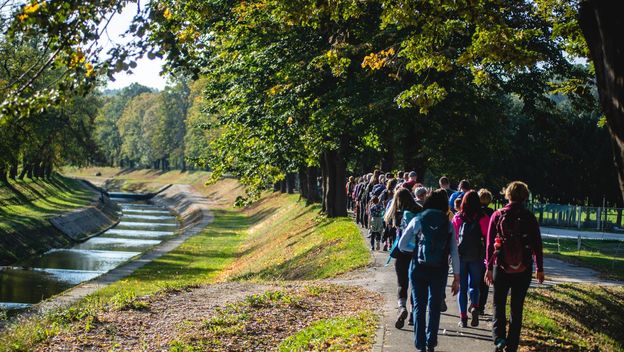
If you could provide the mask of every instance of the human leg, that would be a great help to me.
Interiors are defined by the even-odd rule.
[[[523,313],[523,307],[526,295],[532,278],[530,269],[523,273],[513,274],[514,278],[511,284],[510,311],[509,326],[507,341],[507,352],[516,352],[519,345]]]
[[[399,311],[395,325],[396,328],[401,329],[404,325],[405,320],[408,314],[407,308],[407,304],[409,281],[409,268],[411,260],[411,256],[400,251],[395,261],[395,271],[397,278],[397,284],[398,288],[397,291]]]
[[[480,277],[479,298],[479,306],[480,314],[483,314],[485,311],[485,307],[487,303],[488,293],[489,295],[489,286],[486,284],[485,279],[485,275],[484,275],[486,267],[483,263],[482,266],[482,273]]]
[[[413,311],[414,323],[414,343],[417,350],[424,350],[426,347],[427,340],[426,329],[426,315],[428,296],[428,281],[421,271],[414,271],[410,272],[412,288],[412,297],[414,301]]]
[[[506,273],[501,269],[497,267],[494,267],[493,274],[493,315],[492,326],[493,340],[496,345],[501,340],[506,340],[506,308],[507,296],[509,292],[510,286],[509,280]]]
[[[465,260],[460,260],[460,290],[458,296],[458,301],[460,317],[463,318],[467,317],[467,303],[468,281],[468,277],[469,273],[468,268],[468,262],[464,261]]]
[[[429,315],[427,330],[427,348],[429,349],[435,347],[438,341],[438,333],[440,321],[440,309],[442,296],[441,292],[445,278],[448,276],[448,269],[446,268],[438,269],[440,268],[437,268],[429,270],[428,301]]]
[[[483,273],[481,272],[482,264],[480,261],[471,261],[467,263],[468,275],[468,289],[470,301],[470,306],[469,313],[471,313],[471,318],[470,325],[473,327],[477,327],[479,324],[479,287],[481,279]]]

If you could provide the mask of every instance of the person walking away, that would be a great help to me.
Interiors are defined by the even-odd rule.
[[[492,194],[489,190],[483,188],[478,191],[482,212],[490,218],[494,212],[494,209],[490,208],[489,206],[492,201]],[[479,315],[485,315],[485,310],[489,293],[489,287],[485,281],[485,275],[482,275],[480,284],[479,289]],[[486,263],[484,260],[482,269],[484,274],[487,268]]]
[[[448,207],[446,191],[439,189],[434,191],[426,198],[423,212],[419,214],[409,222],[399,242],[399,249],[414,256],[410,266],[409,274],[414,302],[414,342],[417,350],[422,351],[434,352],[436,345],[441,313],[440,308],[441,292],[444,280],[448,272],[448,258],[450,254],[454,273],[459,273],[459,261],[458,250],[454,228],[447,216]],[[453,295],[457,294],[459,287],[459,275],[455,274],[451,290]]]
[[[403,328],[406,318],[410,317],[409,322],[413,324],[412,314],[407,311],[407,304],[409,284],[409,269],[412,258],[411,254],[400,251],[398,246],[394,246],[389,255],[395,259],[395,272],[397,277],[398,295],[398,313],[395,325],[397,329]],[[386,214],[385,221],[389,224],[393,224],[396,229],[396,234],[399,239],[405,228],[409,223],[423,208],[418,206],[413,197],[411,191],[405,188],[400,188],[395,194],[390,208]],[[414,306],[412,297],[412,312]]]
[[[391,206],[392,200],[394,196],[397,180],[392,178],[386,183],[386,189],[382,193],[380,197],[380,202],[385,209],[384,213],[386,213]],[[393,244],[396,237],[396,229],[391,225],[384,221],[384,229],[382,237],[383,251],[387,251],[391,246]]]
[[[348,181],[345,187],[346,194],[347,198],[347,209],[349,210],[353,210],[353,201],[352,194],[355,187],[355,181],[353,176],[349,176]]]
[[[415,198],[416,202],[419,206],[423,207],[424,203],[425,200],[428,192],[426,188],[424,187],[417,187],[414,191]]]
[[[487,244],[487,262],[486,281],[489,285],[493,285],[493,305],[494,315],[492,323],[493,340],[495,345],[495,351],[516,352],[519,345],[524,301],[532,278],[532,269],[534,262],[536,267],[536,278],[539,283],[544,282],[543,251],[541,235],[539,225],[533,213],[526,209],[524,205],[529,196],[529,189],[525,183],[518,181],[513,181],[505,189],[505,198],[510,202],[504,207],[494,212],[490,221]],[[509,330],[507,331],[506,307],[507,297],[510,293],[511,298],[509,324]]]
[[[363,176],[358,179],[358,182],[355,187],[353,193],[353,201],[355,205],[354,214],[355,212],[356,220],[356,224],[361,225],[363,224],[363,221],[361,213],[361,206],[359,200],[362,190],[365,184],[364,182],[365,176]]]
[[[405,188],[410,189],[408,190],[413,191],[413,189],[417,182],[417,173],[414,171],[410,171],[407,179],[403,184],[402,186]]]
[[[441,189],[445,190],[449,199],[455,191],[456,190],[451,189],[450,184],[450,182],[447,176],[442,176],[439,180],[439,185]]]
[[[375,196],[371,199],[370,210],[369,235],[371,247],[371,250],[379,250],[380,248],[381,237],[383,230],[383,220],[384,210],[385,210],[378,197]]]
[[[468,327],[468,313],[472,314],[470,325],[476,328],[479,324],[479,304],[480,286],[481,280],[484,275],[483,269],[485,254],[485,245],[489,224],[489,217],[483,213],[478,195],[476,191],[472,190],[467,192],[463,197],[460,209],[455,215],[453,219],[453,223],[458,242],[458,249],[460,261],[460,288],[458,300],[460,315],[459,327]],[[468,309],[468,295],[470,300],[470,306]]]
[[[469,181],[465,179],[461,180],[458,186],[459,190],[455,192],[450,196],[449,201],[449,205],[454,214],[455,213],[457,212],[457,207],[455,206],[456,202],[457,199],[461,199],[465,193],[469,191],[471,189]]]

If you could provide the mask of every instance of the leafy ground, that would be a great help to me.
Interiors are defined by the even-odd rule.
[[[317,345],[321,351],[334,346],[365,346],[370,349],[377,324],[363,326],[360,319],[352,316],[360,314],[370,322],[374,317],[365,311],[374,295],[368,291],[314,284],[320,288],[307,288],[307,284],[292,283],[279,290],[279,299],[267,306],[253,304],[254,300],[274,299],[262,296],[238,297],[243,290],[221,290],[214,301],[200,309],[202,299],[210,301],[212,297],[199,295],[195,300],[182,299],[187,295],[194,295],[211,289],[213,283],[229,279],[261,281],[313,279],[331,277],[364,265],[369,261],[369,255],[356,227],[349,219],[328,220],[318,216],[318,206],[305,207],[295,196],[271,195],[247,210],[234,210],[224,205],[234,198],[239,188],[235,182],[226,179],[223,184],[201,188],[201,192],[217,199],[214,222],[175,250],[140,269],[129,277],[93,294],[67,310],[16,322],[0,336],[0,351],[54,350],[58,346],[97,350],[107,350],[128,344],[144,350],[142,341],[160,341],[173,350],[192,350],[210,344],[210,349],[233,350],[233,342],[242,349],[246,340],[276,348],[284,340],[307,328],[325,330],[325,341],[312,341],[303,333],[292,338],[289,343]],[[159,327],[158,322],[168,321],[175,308],[183,308],[180,316],[194,315],[197,319],[190,323],[181,320],[179,325],[149,334],[147,326]],[[243,340],[235,333],[241,324],[220,326],[220,321],[234,315],[244,323],[243,329],[250,332]],[[274,337],[262,343],[254,333],[263,331]],[[238,300],[220,310],[214,310],[225,303],[223,296]],[[114,324],[137,321],[126,330]],[[114,336],[114,340],[101,340],[102,333]],[[320,307],[316,295],[326,301],[327,307]],[[142,316],[137,320],[130,319],[136,315]],[[158,310],[159,304],[168,309]],[[285,316],[290,323],[283,325]],[[333,299],[324,299],[327,294]],[[123,331],[134,331],[133,335]]]
[[[7,184],[0,184],[0,229],[9,232],[16,230],[26,230],[35,228],[45,223],[47,219],[56,215],[85,206],[91,203],[95,197],[94,193],[84,186],[78,181],[59,176],[55,176],[48,181],[27,179],[20,181],[11,181]]]
[[[523,351],[624,351],[624,287],[602,287],[593,285],[565,284],[545,289],[531,290],[526,300],[523,330]]]
[[[577,240],[571,239],[544,239],[544,252],[554,257],[574,264],[591,268],[601,273],[602,276],[612,279],[624,280],[624,242],[620,241],[596,240],[582,240],[581,250],[578,252]]]

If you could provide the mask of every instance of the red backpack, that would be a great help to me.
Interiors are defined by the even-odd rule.
[[[500,209],[501,216],[496,227],[495,252],[495,264],[502,268],[507,273],[519,273],[527,270],[531,264],[531,256],[532,252],[529,243],[528,234],[526,230],[526,225],[530,220],[530,214],[526,209],[516,210]]]

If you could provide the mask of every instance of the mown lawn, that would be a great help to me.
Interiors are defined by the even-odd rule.
[[[604,277],[613,279],[624,280],[624,241],[594,240],[582,240],[581,251],[578,250],[577,240],[571,239],[554,239],[546,238],[543,240],[544,246],[544,252],[556,258],[560,259],[582,266],[590,267],[601,273]]]
[[[525,304],[525,309],[523,331],[523,351],[592,351],[611,352],[624,351],[624,287],[602,287],[593,285],[571,284],[565,284],[549,288],[530,291]]]
[[[0,184],[0,229],[9,232],[18,229],[31,229],[41,225],[50,217],[88,205],[95,199],[96,195],[79,181],[59,176],[55,176],[49,180],[33,180],[27,179],[20,181],[11,181],[7,184]]]

